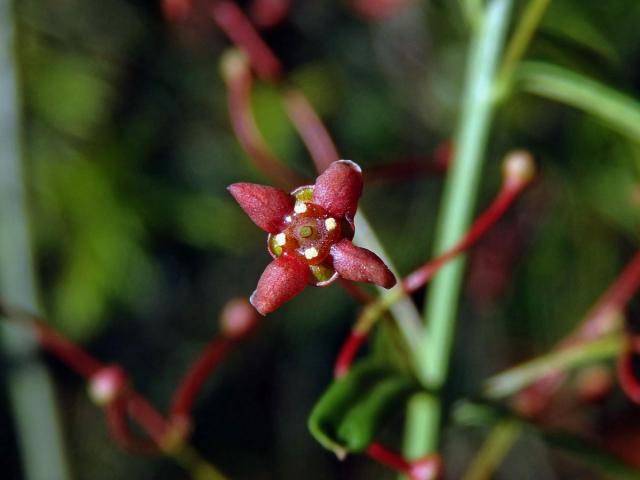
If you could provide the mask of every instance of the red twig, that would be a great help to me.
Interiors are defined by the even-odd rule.
[[[294,126],[298,132],[305,146],[309,152],[316,166],[318,172],[322,172],[332,163],[340,158],[336,147],[327,129],[313,107],[303,93],[297,90],[290,90],[285,97],[285,104],[287,112]]]
[[[252,67],[261,79],[271,81],[278,79],[281,75],[282,69],[280,62],[258,33],[242,10],[233,1],[216,1],[211,5],[210,10],[212,17],[217,24],[237,46],[248,55]]]
[[[442,468],[440,456],[436,454],[427,456],[414,461],[408,460],[399,454],[390,450],[378,443],[373,443],[366,450],[367,455],[379,463],[389,468],[405,474],[409,476],[410,480],[435,480],[441,473]]]
[[[205,349],[205,350],[198,360],[192,365],[176,390],[169,410],[172,417],[189,417],[195,397],[213,371],[227,355],[235,342],[226,338],[220,338],[212,341]]]
[[[409,179],[424,175],[439,175],[447,171],[450,165],[452,156],[452,145],[450,141],[445,141],[438,145],[430,157],[421,157],[408,159],[387,165],[369,168],[364,173],[365,180],[370,183],[375,182]]]
[[[222,69],[227,84],[229,113],[234,131],[240,144],[253,161],[260,171],[275,182],[288,188],[292,188],[305,183],[305,180],[297,175],[281,163],[279,159],[272,153],[261,134],[255,120],[251,103],[252,78],[245,59],[241,53],[234,51],[226,54],[222,62]]]
[[[476,220],[460,242],[450,249],[439,256],[431,260],[407,276],[402,282],[403,289],[408,293],[414,292],[426,284],[445,264],[453,259],[476,244],[499,219],[501,218],[521,192],[523,187],[513,188],[505,183],[497,196],[491,204]]]
[[[338,280],[346,292],[350,295],[357,301],[362,304],[366,304],[374,300],[374,297],[365,290],[351,281],[345,279],[339,276]]]
[[[282,22],[288,15],[291,5],[291,0],[254,0],[251,6],[251,15],[255,23],[262,28],[271,28]]]
[[[489,207],[479,216],[459,243],[439,256],[429,261],[406,277],[400,284],[405,293],[412,293],[425,285],[447,263],[476,244],[504,214],[530,182],[534,174],[534,167],[533,160],[527,152],[515,151],[506,157],[504,165],[504,177],[502,186],[500,191]],[[357,322],[351,334],[343,344],[334,367],[334,376],[339,378],[348,372],[358,350],[367,338],[370,328],[373,322],[367,321],[364,327]],[[367,306],[377,315],[385,309],[380,306],[384,304],[385,298]],[[363,316],[372,314],[364,311]]]
[[[621,311],[637,291],[640,286],[640,251],[638,251],[616,279],[588,312],[582,322],[566,337],[557,344],[555,348],[560,349],[569,347],[578,343],[595,339],[611,331],[616,325],[616,313]],[[567,374],[563,372],[554,372],[545,376],[518,394],[514,400],[515,407],[523,413],[529,415],[538,415],[544,410],[551,400],[554,394],[567,378]]]
[[[87,379],[89,379],[96,373],[102,369],[105,365],[65,338],[46,325],[42,323],[34,321],[29,322],[36,335],[38,342],[42,348],[52,354],[67,365],[77,373]]]
[[[363,333],[356,331],[352,331],[347,339],[343,344],[336,360],[334,368],[334,378],[342,378],[349,370],[353,362],[355,355],[367,338],[367,333]]]

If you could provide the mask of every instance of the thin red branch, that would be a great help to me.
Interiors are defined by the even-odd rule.
[[[615,280],[587,313],[582,322],[568,335],[557,344],[555,349],[561,349],[569,347],[581,342],[593,340],[611,331],[617,324],[617,313],[621,312],[638,290],[640,286],[640,251],[638,251]],[[563,372],[552,372],[518,394],[514,399],[514,406],[524,414],[533,416],[538,415],[545,410],[555,393],[567,378],[567,374]]]
[[[128,400],[123,397],[116,400],[105,407],[105,414],[109,431],[113,439],[126,450],[132,453],[139,454],[156,454],[160,452],[157,444],[148,438],[139,437],[132,432],[129,426],[127,410],[127,406]]]
[[[439,256],[431,260],[407,276],[402,282],[403,289],[408,293],[414,292],[425,285],[444,265],[456,257],[476,244],[487,232],[505,213],[512,204],[518,197],[523,188],[512,188],[509,184],[505,183],[497,196],[491,204],[475,221],[471,227],[459,243]]]
[[[378,443],[372,443],[366,450],[367,455],[379,463],[391,469],[401,472],[408,472],[411,463],[402,456],[397,453],[390,450]]]
[[[365,290],[353,282],[345,279],[341,277],[338,277],[338,280],[345,291],[357,301],[362,304],[366,304],[372,302],[375,298]]]
[[[271,28],[282,22],[288,15],[291,5],[291,0],[254,0],[251,6],[251,15],[255,23],[261,28]]]
[[[435,480],[441,473],[442,465],[440,456],[436,454],[426,456],[416,460],[408,460],[401,455],[388,449],[379,443],[373,443],[365,450],[368,456],[377,462],[391,469],[395,470],[408,476],[410,480]]]
[[[334,378],[340,378],[347,374],[353,362],[355,355],[367,338],[367,333],[363,333],[352,331],[347,339],[343,344],[337,358],[334,368]]]
[[[219,338],[213,340],[205,349],[203,353],[190,368],[179,385],[174,394],[169,411],[171,417],[189,417],[196,396],[210,375],[229,353],[235,341],[225,338]]]
[[[327,129],[311,104],[302,92],[295,90],[290,90],[285,96],[285,104],[287,112],[293,124],[310,154],[316,166],[318,172],[322,172],[332,163],[340,158],[336,147]]]
[[[533,175],[533,161],[526,152],[514,152],[507,157],[505,163],[503,184],[497,196],[487,209],[478,217],[464,236],[456,245],[439,256],[429,261],[407,276],[400,284],[405,293],[411,293],[426,285],[441,268],[456,257],[472,247],[486,234],[505,213],[529,183]],[[357,323],[355,328],[342,346],[334,367],[334,376],[338,378],[347,374],[358,351],[369,335],[370,324],[363,329]],[[372,302],[368,307],[373,308],[380,305]]]
[[[227,35],[231,40],[235,44],[248,55],[252,67],[261,79],[270,81],[277,80],[282,72],[282,67],[280,62],[261,37],[240,7],[232,1],[216,1],[211,5],[210,10],[212,17],[217,24]]]
[[[288,188],[292,188],[305,183],[305,179],[300,177],[285,166],[281,162],[271,151],[264,139],[256,123],[251,102],[252,80],[251,73],[242,54],[235,52],[230,52],[223,60],[222,67],[228,90],[228,105],[232,126],[240,144],[262,173],[275,182]]]
[[[91,378],[94,374],[106,366],[105,365],[68,340],[63,337],[45,324],[38,322],[30,322],[38,342],[42,348],[50,353],[63,362],[70,368],[80,375],[87,379]]]

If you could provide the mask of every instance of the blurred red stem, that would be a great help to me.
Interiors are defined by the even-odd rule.
[[[291,90],[285,96],[285,104],[287,112],[293,124],[310,154],[316,166],[318,172],[322,172],[332,163],[340,158],[336,147],[330,135],[319,116],[313,107],[303,93],[297,90]]]
[[[409,275],[402,281],[401,285],[405,293],[412,293],[423,286],[447,263],[466,250],[474,246],[505,213],[525,187],[527,183],[517,184],[505,181],[499,193],[492,203],[476,220],[461,241],[455,246],[438,257],[429,261]],[[354,330],[343,344],[337,358],[334,368],[334,377],[339,378],[347,374],[359,349],[368,338],[368,331]]]
[[[261,37],[240,7],[232,1],[214,1],[210,8],[211,16],[217,24],[227,35],[231,40],[235,44],[247,54],[254,70],[261,79],[269,81],[277,80],[281,75],[282,67],[279,61]]]
[[[595,339],[607,333],[616,326],[616,313],[622,310],[640,287],[640,251],[638,251],[617,278],[591,308],[581,323],[567,336],[556,345],[556,349],[566,348],[581,342]],[[545,410],[557,390],[562,384],[568,375],[563,372],[554,372],[542,378],[535,383],[519,393],[516,397],[515,404],[523,413],[530,415],[536,415]]]
[[[367,338],[368,334],[355,331],[352,331],[347,339],[342,346],[334,366],[334,378],[340,378],[347,374],[353,362],[355,355]]]
[[[292,188],[306,182],[281,163],[279,159],[271,152],[259,130],[254,117],[251,102],[252,79],[250,71],[238,64],[234,64],[225,75],[228,89],[228,106],[233,128],[240,144],[262,173],[278,184]]]
[[[170,417],[189,417],[194,400],[209,376],[218,365],[225,359],[233,345],[236,341],[224,337],[213,340],[206,348],[202,354],[190,368],[187,372],[174,394],[170,409]]]
[[[524,185],[514,187],[506,181],[501,190],[490,206],[478,217],[460,242],[452,248],[441,255],[429,261],[406,277],[402,282],[403,289],[408,293],[414,292],[426,284],[445,264],[476,244],[486,233],[504,214],[521,192]]]
[[[372,443],[366,450],[367,455],[379,463],[387,467],[400,472],[407,473],[409,472],[411,466],[410,462],[400,455],[390,450],[378,443]]]

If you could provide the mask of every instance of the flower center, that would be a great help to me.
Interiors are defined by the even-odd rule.
[[[283,230],[275,235],[270,235],[268,243],[270,250],[275,257],[285,254],[296,254],[310,265],[318,265],[324,261],[329,254],[331,246],[342,238],[340,224],[323,208],[313,203],[301,200],[297,200],[292,214],[285,217]]]

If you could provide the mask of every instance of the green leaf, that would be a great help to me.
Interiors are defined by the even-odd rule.
[[[542,32],[550,34],[561,39],[565,39],[575,44],[585,48],[599,55],[606,60],[613,62],[618,62],[620,58],[615,46],[605,34],[594,23],[592,19],[586,17],[585,10],[580,4],[576,4],[560,2],[555,2],[548,13],[544,18],[543,22],[540,28]]]
[[[554,65],[541,62],[525,62],[517,69],[517,83],[522,90],[575,107],[599,119],[621,134],[628,136],[635,142],[640,138],[640,102],[634,98],[576,72]]]
[[[309,418],[308,425],[312,434],[324,447],[333,451],[340,457],[350,452],[363,450],[370,444],[378,429],[415,388],[415,384],[409,376],[400,374],[390,366],[375,360],[365,360],[354,367],[345,378],[334,381],[315,406]]]

